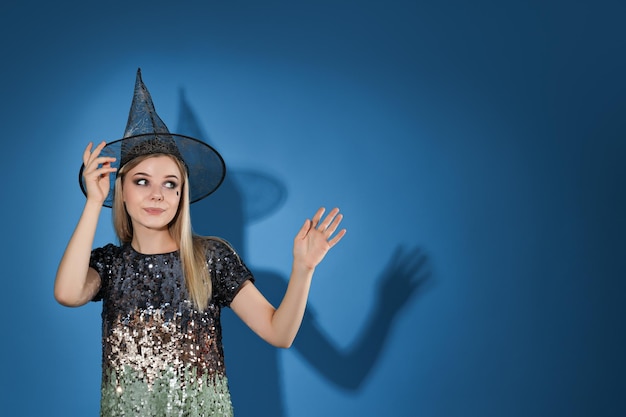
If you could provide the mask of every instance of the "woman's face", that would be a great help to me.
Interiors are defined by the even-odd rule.
[[[182,192],[182,175],[175,161],[170,156],[157,156],[145,159],[125,174],[123,181],[122,194],[126,209],[132,221],[133,228],[136,232],[143,228],[151,230],[167,230],[169,225],[177,213]]]

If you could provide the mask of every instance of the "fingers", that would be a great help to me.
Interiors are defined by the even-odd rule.
[[[102,141],[94,150],[92,141],[88,144],[83,154],[84,174],[88,176],[100,177],[113,172],[117,170],[110,165],[117,159],[113,157],[100,156],[102,149],[106,146],[106,142]]]
[[[92,152],[93,145],[92,141],[88,144],[83,154],[83,162],[85,166],[90,164],[97,160],[103,160],[111,162],[116,159],[112,157],[101,157],[99,156],[102,150],[106,145],[106,141],[102,141]],[[98,162],[101,163],[103,162]]]
[[[313,225],[319,230],[323,232],[328,231],[332,234],[337,227],[339,223],[342,219],[343,215],[339,214],[339,208],[333,208],[328,214],[322,222],[317,226],[318,223],[325,210],[324,208],[319,208],[313,219]]]
[[[90,154],[91,156],[91,151],[93,144],[94,143],[90,142],[89,143],[85,150],[83,154],[83,163],[86,167],[88,165]]]
[[[311,228],[311,220],[307,219],[306,219],[303,225],[299,231],[296,236],[296,239],[304,239],[308,233]]]
[[[106,146],[106,142],[102,141],[92,152],[93,144],[93,142],[89,142],[83,154],[83,162],[85,166],[86,166],[96,158],[98,157],[102,149]]]
[[[340,211],[337,209],[334,210],[338,210],[337,211],[333,217],[332,220],[325,230],[326,232],[329,236],[333,234],[337,229],[339,225],[343,218],[343,215],[338,213]],[[333,213],[332,210],[323,224],[327,222],[325,221],[329,219]]]
[[[110,190],[110,174],[116,172],[117,168],[111,166],[112,163],[116,161],[116,158],[108,156],[101,156],[101,152],[106,147],[106,142],[102,141],[94,148],[94,144],[90,142],[85,149],[83,153],[83,169],[82,173],[86,189],[85,191],[88,199],[96,199],[103,202]]]
[[[319,222],[322,216],[325,211],[325,209],[324,207],[320,207],[315,214],[312,220],[312,226],[313,228],[317,228]]]
[[[333,237],[333,238],[328,241],[329,247],[331,248],[337,244],[344,236],[346,234],[347,230],[345,228],[341,230]]]
[[[343,218],[343,214],[340,213],[338,208],[333,208],[320,224],[319,222],[325,210],[322,206],[316,213],[312,220],[312,224],[318,231],[322,232],[327,240],[330,247],[332,247],[340,241],[346,233],[346,229],[341,230],[331,238],[338,228]]]

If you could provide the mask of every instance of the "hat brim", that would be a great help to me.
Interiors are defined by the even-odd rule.
[[[223,158],[214,148],[202,141],[188,136],[169,133],[147,133],[119,139],[109,143],[102,149],[100,156],[113,157],[117,159],[111,165],[119,170],[120,166],[122,146],[126,149],[132,148],[134,142],[139,143],[162,136],[166,136],[174,141],[188,170],[189,183],[190,203],[196,202],[206,197],[218,189],[224,180],[226,168]],[[110,175],[111,186],[109,194],[103,204],[106,207],[112,208],[116,175]],[[83,194],[87,195],[86,187],[84,183],[83,173],[84,165],[79,169],[79,184]]]

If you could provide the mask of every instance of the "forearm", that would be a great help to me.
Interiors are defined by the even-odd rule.
[[[274,313],[272,319],[272,327],[275,338],[274,345],[281,347],[290,347],[296,336],[302,322],[307,302],[314,269],[294,263],[286,292],[278,308]]]
[[[77,225],[69,241],[65,251],[59,264],[55,280],[54,293],[56,300],[63,305],[72,306],[76,306],[84,304],[88,301],[87,297],[93,289],[89,287],[88,277],[89,261],[100,212],[102,205],[87,200],[84,209]]]
[[[267,342],[277,347],[287,348],[291,346],[301,326],[309,294],[313,274],[316,267],[328,252],[346,233],[344,228],[333,237],[342,218],[337,208],[333,209],[324,220],[320,223],[324,208],[319,208],[312,220],[307,219],[304,223],[294,239],[293,264],[288,286],[282,301],[277,309],[250,283],[244,284],[230,304],[235,313],[256,333]]]

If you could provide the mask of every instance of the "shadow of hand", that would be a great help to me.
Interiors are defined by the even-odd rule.
[[[396,249],[391,257],[389,262],[383,271],[379,283],[379,304],[382,309],[392,315],[397,314],[419,290],[423,290],[426,284],[431,281],[431,273],[427,256],[424,254],[423,250],[418,247],[407,249],[401,244]]]

